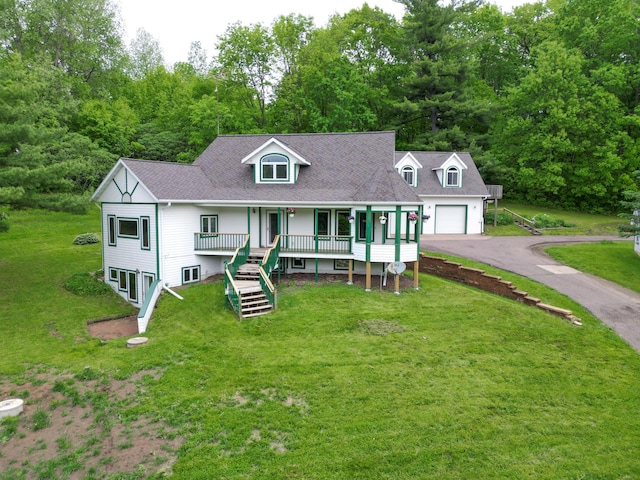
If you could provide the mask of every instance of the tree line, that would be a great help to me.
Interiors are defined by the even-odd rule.
[[[193,42],[185,61],[165,66],[158,41],[142,30],[125,46],[122,22],[113,0],[0,0],[0,204],[83,212],[88,197],[120,156],[190,164],[218,134],[334,132],[396,130],[397,149],[470,151],[488,184],[503,184],[506,196],[529,203],[595,212],[618,211],[625,192],[638,190],[640,119],[640,0],[553,0],[526,4],[506,13],[484,0],[395,0],[406,9],[402,20],[365,4],[318,27],[311,18],[294,14],[276,17],[270,23],[232,24],[209,45],[212,55],[199,42]]]

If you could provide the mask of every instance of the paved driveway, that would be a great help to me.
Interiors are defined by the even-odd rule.
[[[580,272],[557,262],[543,252],[542,247],[557,244],[596,242],[603,240],[626,241],[618,237],[606,236],[553,236],[493,237],[482,235],[426,235],[421,238],[421,249],[431,252],[439,252],[472,259],[530,278],[548,286],[566,295],[585,307],[597,318],[609,326],[622,338],[640,353],[640,295],[616,284],[592,275]]]

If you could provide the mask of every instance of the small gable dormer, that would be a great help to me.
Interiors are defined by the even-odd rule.
[[[292,184],[296,183],[301,166],[309,166],[310,162],[275,138],[271,138],[261,146],[242,159],[241,163],[249,165],[253,165],[254,173],[254,182],[257,184],[271,184],[276,183],[283,184]]]
[[[407,183],[413,187],[416,187],[418,184],[418,170],[422,168],[422,166],[414,156],[409,152],[396,163],[394,167]]]
[[[456,153],[454,153],[440,166],[433,169],[435,171],[441,184],[445,188],[461,188],[463,184],[463,171],[467,169],[466,164],[460,159]]]

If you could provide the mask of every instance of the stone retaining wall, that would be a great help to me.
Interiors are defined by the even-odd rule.
[[[504,280],[497,276],[487,274],[483,270],[466,267],[459,263],[452,262],[444,258],[421,254],[419,268],[420,272],[434,275],[461,283],[492,293],[506,297],[543,310],[566,319],[576,325],[581,325],[580,319],[574,316],[571,311],[543,303],[538,299],[531,296],[526,292],[518,290],[511,282]]]

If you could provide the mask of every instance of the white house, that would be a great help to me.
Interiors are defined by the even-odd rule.
[[[143,307],[153,291],[196,282],[213,275],[224,273],[228,298],[240,316],[261,313],[275,305],[272,276],[284,272],[337,273],[366,275],[366,288],[371,288],[371,276],[411,263],[417,271],[421,233],[481,233],[482,197],[488,195],[470,156],[459,153],[395,152],[394,132],[251,135],[219,136],[192,165],[128,159],[120,159],[92,196],[102,207],[104,277],[127,301]],[[258,290],[268,298],[250,302],[242,299],[248,292]]]

